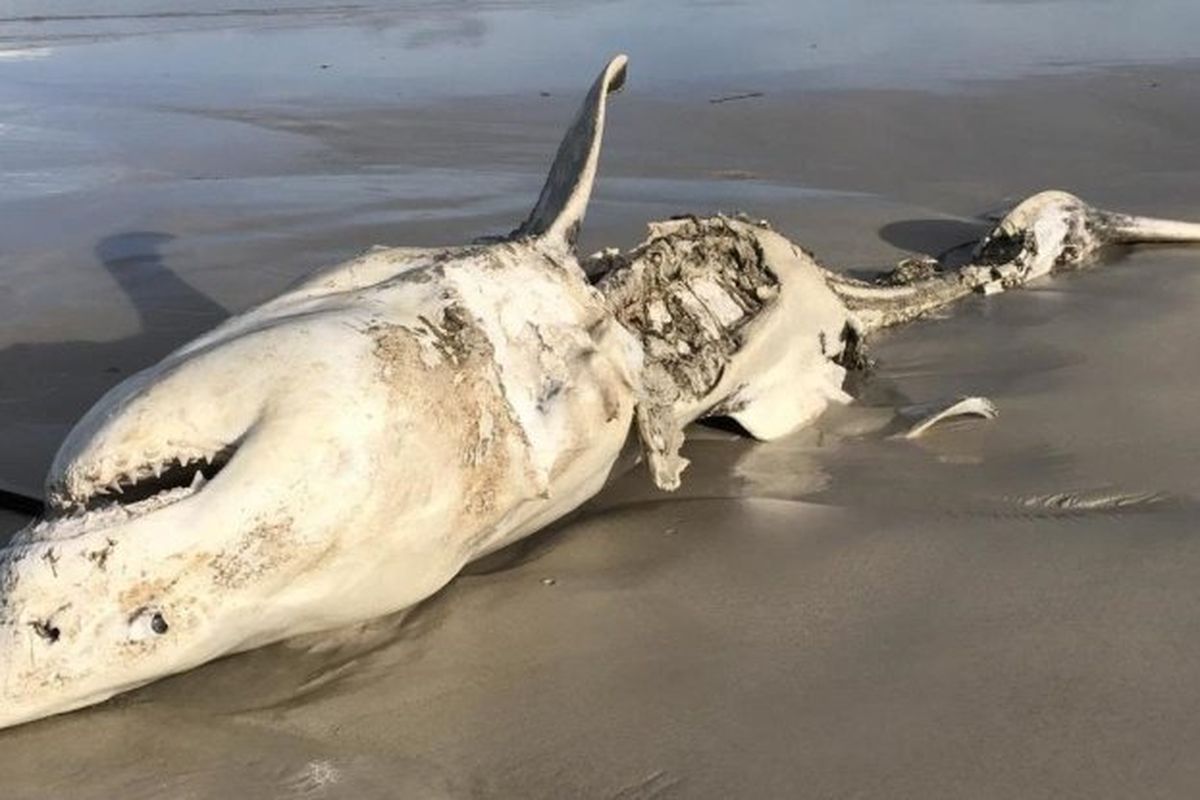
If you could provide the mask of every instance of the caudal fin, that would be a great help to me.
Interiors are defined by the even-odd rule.
[[[1200,243],[1200,223],[1170,220],[1101,212],[1099,216],[1101,221],[1100,227],[1102,234],[1107,241],[1126,244],[1159,242],[1166,243]]]
[[[574,245],[594,183],[602,140],[607,94],[622,89],[626,76],[627,56],[619,55],[611,60],[596,80],[585,99],[576,118],[562,140],[537,203],[524,223],[513,233],[513,237],[538,237],[567,246]]]

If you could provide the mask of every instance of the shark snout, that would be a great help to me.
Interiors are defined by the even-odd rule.
[[[339,557],[333,534],[359,531],[362,514],[378,513],[377,466],[407,428],[384,414],[392,394],[378,383],[380,364],[373,339],[337,315],[309,315],[288,318],[251,333],[192,346],[111,390],[70,433],[47,476],[48,515],[20,532],[0,554],[0,728],[100,702],[113,695],[226,654],[331,622],[325,611],[297,620],[275,613],[269,601],[289,597],[282,605],[294,612],[340,590],[338,582],[312,583],[313,566]],[[319,328],[325,349],[311,347]]]
[[[109,391],[73,429],[57,454],[46,479],[48,504],[53,512],[85,510],[110,502],[131,504],[171,490],[198,487],[214,477],[231,460],[284,386],[278,378],[281,370],[265,337],[252,337],[246,340],[215,347],[171,360],[136,375]]]
[[[155,572],[152,564],[132,553],[124,534],[140,534],[136,522],[121,523],[113,514],[102,521],[93,521],[91,530],[82,530],[79,520],[36,523],[0,554],[0,582],[5,590],[0,610],[0,728],[89,705],[144,683],[184,662],[196,643],[202,643],[205,608],[182,603],[172,583],[173,565],[166,559]],[[37,533],[43,540],[27,542],[28,533]]]

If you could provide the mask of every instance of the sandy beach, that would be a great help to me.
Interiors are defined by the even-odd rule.
[[[7,798],[261,798],[1194,797],[1200,790],[1200,504],[1200,316],[1200,250],[1157,246],[1113,253],[1095,268],[995,297],[978,297],[872,341],[877,366],[849,405],[785,440],[760,445],[720,428],[696,427],[684,451],[692,463],[677,494],[659,493],[641,469],[625,474],[571,518],[474,566],[433,599],[394,619],[231,657],[80,712],[0,732],[0,796]],[[1065,188],[1104,208],[1200,221],[1200,6],[1187,2],[960,2],[802,4],[779,2],[443,2],[276,5],[132,0],[98,15],[84,3],[15,2],[0,13],[0,489],[34,493],[69,426],[108,388],[224,318],[270,297],[301,275],[377,244],[445,244],[510,230],[531,207],[559,137],[591,77],[612,52],[630,53],[630,86],[612,102],[596,195],[583,233],[582,250],[635,244],[649,220],[687,212],[742,211],[764,219],[838,269],[882,269],[910,252],[944,253],[987,231],[981,215],[1044,188]],[[999,420],[953,422],[914,442],[887,438],[895,407],[959,394],[988,395],[1000,408]],[[0,511],[0,542],[27,521]]]

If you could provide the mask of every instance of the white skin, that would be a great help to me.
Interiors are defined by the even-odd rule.
[[[562,145],[536,208],[511,238],[489,244],[443,249],[379,249],[313,276],[275,300],[235,317],[110,391],[71,431],[47,477],[48,517],[19,533],[0,557],[0,728],[78,708],[232,652],[372,618],[411,606],[437,591],[468,562],[549,524],[600,490],[629,439],[635,417],[650,417],[674,432],[736,394],[743,421],[761,436],[778,435],[811,420],[839,390],[842,372],[818,351],[813,322],[835,335],[847,318],[804,253],[776,234],[746,226],[769,254],[784,290],[772,313],[747,321],[751,335],[719,383],[703,395],[651,408],[640,380],[644,356],[637,336],[622,326],[580,268],[571,248],[595,176],[607,94],[623,82],[625,59],[619,56],[600,75]],[[653,475],[663,488],[675,487],[683,461]],[[642,438],[652,462],[683,439],[670,443]],[[786,328],[788,319],[808,320],[803,338]]]
[[[231,319],[108,392],[71,431],[46,478],[48,516],[18,533],[0,556],[0,728],[68,711],[220,657],[297,635],[343,626],[409,607],[437,591],[467,563],[559,519],[601,489],[626,445],[636,417],[651,417],[675,432],[736,394],[746,415],[758,404],[761,436],[778,435],[811,420],[840,390],[841,371],[815,349],[816,335],[793,336],[778,312],[747,320],[752,335],[711,392],[652,409],[642,383],[643,352],[636,334],[623,327],[581,269],[571,249],[595,177],[607,94],[623,82],[625,59],[618,56],[600,75],[563,143],[530,219],[503,241],[457,248],[380,248],[315,275],[273,300]],[[838,331],[846,317],[804,253],[776,234],[755,229],[770,255],[784,291],[772,308]],[[683,461],[654,477],[664,489],[676,486]],[[641,437],[651,461],[671,445]]]
[[[409,607],[437,591],[468,562],[545,526],[599,491],[635,427],[659,486],[674,487],[684,463],[676,454],[683,424],[712,413],[728,414],[759,438],[777,438],[807,423],[832,402],[845,401],[839,358],[846,328],[866,327],[845,301],[847,288],[786,239],[757,225],[728,221],[738,236],[754,239],[779,292],[758,314],[745,318],[708,307],[715,326],[737,326],[737,346],[711,387],[661,403],[647,390],[641,331],[625,329],[580,267],[570,247],[594,181],[607,94],[623,81],[625,59],[619,56],[601,74],[562,145],[534,212],[509,240],[457,249],[380,249],[316,275],[283,295],[226,323],[110,391],[78,424],[62,447],[47,479],[49,517],[21,531],[0,555],[0,728],[68,711],[225,655],[300,634],[337,627]],[[896,296],[859,285],[853,292],[862,309],[881,297],[894,307]]]
[[[567,136],[535,212],[510,240],[445,249],[380,249],[311,277],[284,295],[227,322],[112,390],[80,421],[63,445],[47,478],[48,519],[25,528],[0,555],[0,727],[67,711],[227,654],[299,634],[364,620],[410,606],[438,590],[468,561],[528,533],[565,513],[599,490],[628,436],[636,402],[640,349],[628,332],[612,322],[601,295],[589,285],[570,248],[595,175],[606,94],[624,80],[623,56],[604,69]]]

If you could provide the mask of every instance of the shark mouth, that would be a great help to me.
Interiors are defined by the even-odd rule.
[[[130,512],[154,510],[197,493],[223,470],[239,448],[236,442],[211,452],[200,451],[179,454],[146,463],[117,475],[107,482],[93,482],[77,492],[51,492],[50,509],[63,513],[87,513],[114,506],[123,507]]]

